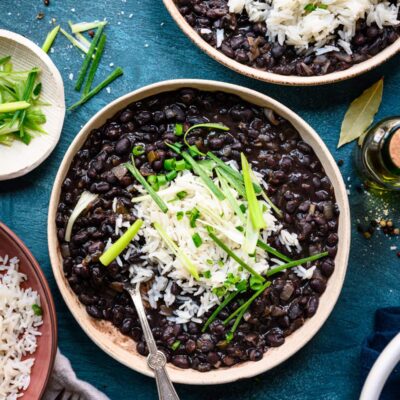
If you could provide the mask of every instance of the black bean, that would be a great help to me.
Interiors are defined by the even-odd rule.
[[[184,355],[175,355],[177,356],[172,356],[172,358],[171,360],[174,365],[180,368],[185,369],[190,368],[190,361],[188,356]]]

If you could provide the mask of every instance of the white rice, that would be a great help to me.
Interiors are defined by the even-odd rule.
[[[365,19],[368,25],[376,23],[380,29],[384,26],[396,26],[400,22],[397,18],[399,5],[392,4],[388,1],[374,0],[322,0],[315,2],[308,0],[228,0],[229,12],[241,14],[245,9],[251,21],[266,22],[267,36],[272,42],[276,40],[281,44],[293,45],[298,53],[304,53],[311,46],[316,50],[317,54],[333,51],[338,51],[340,47],[349,54],[351,54],[351,41],[356,32],[356,22],[360,19]],[[311,12],[304,9],[311,4],[322,5]]]
[[[159,276],[156,276],[148,293],[148,299],[151,306],[157,309],[157,302],[163,300],[168,307],[177,302],[173,315],[168,318],[177,323],[200,322],[200,317],[221,301],[214,292],[216,288],[226,287],[226,281],[230,275],[245,280],[249,280],[249,273],[217,246],[207,233],[206,224],[216,224],[214,216],[222,218],[225,229],[232,233],[232,239],[222,235],[226,244],[242,259],[256,271],[261,274],[266,272],[269,268],[280,264],[279,260],[271,259],[265,251],[257,248],[255,257],[251,257],[242,249],[243,235],[235,227],[244,225],[235,213],[227,200],[218,201],[199,177],[194,175],[189,171],[183,171],[168,188],[159,191],[158,193],[168,205],[168,212],[164,214],[140,186],[136,188],[145,195],[136,200],[135,215],[145,221],[138,235],[143,236],[146,242],[140,249],[146,259],[158,267]],[[296,235],[284,230],[272,213],[268,204],[262,201],[265,211],[263,215],[268,227],[262,231],[262,237],[265,242],[269,236],[279,234],[279,238],[289,251],[300,251],[301,249]],[[167,246],[152,225],[156,220],[171,238],[187,255],[196,266],[201,277],[196,281]],[[148,269],[132,265],[130,271],[133,283],[151,279],[153,272]],[[189,218],[185,215],[195,208],[199,209],[200,215],[194,228],[190,227]],[[197,248],[194,244],[192,237],[194,233],[199,233],[203,244]],[[181,296],[175,296],[170,292],[174,281],[181,289]],[[184,190],[188,195],[182,200],[177,199],[176,194]],[[116,227],[120,232],[121,220],[117,216]],[[238,199],[238,193],[232,189],[232,195]],[[183,217],[179,220],[178,213],[183,213]],[[228,290],[236,290],[234,284]],[[194,297],[184,296],[189,294]]]
[[[24,289],[21,288],[21,283],[27,280],[26,276],[18,271],[19,261],[16,257],[10,259],[6,255],[4,258],[0,257],[0,399],[10,400],[14,400],[23,395],[22,391],[27,389],[30,383],[30,374],[35,358],[26,356],[34,353],[37,347],[37,336],[41,335],[37,328],[42,324],[42,317],[35,314],[32,308],[34,304],[40,306],[40,299],[37,293],[30,288]]]

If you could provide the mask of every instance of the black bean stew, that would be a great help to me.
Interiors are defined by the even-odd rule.
[[[270,245],[296,259],[325,251],[330,255],[314,263],[317,267],[310,280],[302,280],[292,270],[276,275],[271,286],[255,300],[229,343],[224,339],[231,325],[223,326],[222,321],[240,305],[240,297],[223,310],[205,334],[201,332],[202,324],[188,323],[186,327],[170,322],[159,311],[166,308],[165,304],[158,304],[158,311],[147,307],[148,318],[159,347],[166,355],[168,361],[181,368],[192,368],[203,372],[248,360],[259,361],[269,348],[281,346],[289,335],[316,313],[320,296],[325,290],[328,279],[333,272],[338,243],[338,210],[332,185],[315,153],[289,122],[272,112],[250,104],[233,95],[217,92],[204,92],[188,88],[151,97],[132,104],[117,114],[101,127],[92,131],[85,143],[75,156],[63,185],[56,221],[65,277],[91,317],[110,321],[123,333],[137,342],[137,351],[146,356],[147,350],[134,306],[121,287],[129,278],[129,266],[142,261],[140,251],[131,254],[121,268],[115,261],[106,268],[97,261],[110,237],[113,242],[117,239],[114,232],[116,215],[112,207],[113,198],[117,198],[117,212],[124,215],[124,219],[133,222],[133,206],[129,199],[137,195],[132,185],[135,179],[119,165],[128,160],[131,148],[143,144],[146,153],[136,158],[136,163],[142,174],[147,175],[162,171],[164,158],[178,157],[164,142],[182,142],[182,137],[174,135],[174,125],[181,122],[185,127],[204,122],[222,122],[231,128],[229,132],[210,132],[203,129],[192,130],[189,141],[203,151],[210,149],[223,160],[240,160],[240,152],[244,152],[255,170],[261,173],[269,185],[268,194],[283,213],[282,224],[288,231],[297,232],[302,249],[301,254],[289,253],[276,237],[271,237]],[[66,224],[79,196],[86,189],[100,196],[87,212],[79,217],[74,226],[71,243],[64,242]],[[179,294],[181,289],[175,282],[172,289],[173,294]],[[211,314],[212,310],[203,317],[203,324]],[[249,293],[241,296],[248,299]],[[179,307],[179,301],[172,306]]]
[[[368,27],[364,20],[357,21],[356,33],[351,44],[353,54],[349,55],[345,52],[333,52],[317,56],[311,52],[300,56],[295,51],[293,46],[287,46],[269,42],[266,37],[267,28],[264,22],[250,22],[245,10],[241,15],[229,13],[228,0],[175,0],[179,10],[186,20],[204,40],[212,46],[217,48],[217,29],[224,29],[224,39],[218,50],[224,54],[240,63],[262,70],[284,75],[312,76],[321,75],[344,70],[355,64],[365,61],[374,56],[397,40],[400,34],[400,26],[379,28],[375,23]]]

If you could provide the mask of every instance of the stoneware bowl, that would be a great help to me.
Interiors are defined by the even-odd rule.
[[[215,60],[235,71],[246,76],[263,81],[281,85],[302,86],[313,86],[333,83],[352,78],[375,68],[399,52],[400,52],[400,39],[370,59],[361,63],[355,65],[343,71],[335,72],[326,75],[318,76],[305,77],[293,75],[287,76],[260,70],[240,63],[227,56],[209,44],[192,28],[179,11],[174,0],[163,0],[165,6],[177,24],[182,30],[198,47]]]
[[[31,287],[40,294],[41,305],[43,312],[43,324],[40,328],[41,335],[38,339],[38,347],[33,355],[28,355],[28,357],[34,357],[35,361],[31,371],[31,378],[29,387],[24,393],[23,400],[37,400],[41,398],[43,394],[52,371],[57,349],[57,325],[55,308],[49,287],[45,277],[38,263],[25,245],[10,229],[0,222],[0,256],[3,257],[7,254],[10,258],[16,256],[20,260],[19,271],[27,275],[28,279],[23,284],[24,287]]]
[[[336,268],[328,283],[326,291],[322,296],[317,313],[300,328],[287,338],[285,344],[280,347],[269,349],[261,361],[241,364],[204,373],[190,369],[184,370],[168,364],[169,375],[174,382],[189,384],[220,384],[254,376],[270,369],[281,363],[303,347],[318,331],[331,313],[341,291],[346,271],[350,244],[350,221],[349,208],[345,186],[337,166],[326,146],[314,130],[296,114],[278,102],[260,93],[243,87],[214,81],[198,80],[172,80],[154,84],[135,91],[119,98],[101,110],[84,126],[71,145],[66,154],[59,169],[53,188],[49,208],[48,231],[49,249],[54,275],[65,302],[82,328],[97,345],[114,358],[129,367],[146,375],[153,376],[146,364],[146,359],[137,353],[135,342],[122,334],[108,322],[93,319],[86,313],[85,306],[81,304],[69,285],[63,274],[62,259],[56,234],[56,212],[62,185],[72,160],[93,129],[101,127],[108,119],[131,103],[161,93],[187,87],[208,91],[221,91],[234,94],[251,103],[270,108],[293,124],[305,141],[313,147],[333,185],[341,212],[339,220],[339,238],[340,244],[336,259]]]
[[[28,146],[19,141],[14,141],[11,147],[0,145],[0,181],[15,178],[26,174],[31,171],[39,165],[47,158],[58,143],[62,128],[65,114],[64,86],[60,73],[48,55],[39,47],[31,41],[21,35],[5,30],[0,29],[0,58],[6,56],[11,55],[13,65],[16,70],[28,70],[34,67],[39,67],[41,71],[38,79],[42,84],[41,100],[51,105],[41,107],[46,117],[47,121],[43,128],[48,134],[39,135],[34,138]]]

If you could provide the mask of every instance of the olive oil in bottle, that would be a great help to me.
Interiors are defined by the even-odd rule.
[[[355,153],[355,158],[356,166],[365,185],[371,188],[383,190],[395,190],[400,191],[400,117],[392,117],[381,121],[372,127],[365,135],[361,146],[356,146]]]

